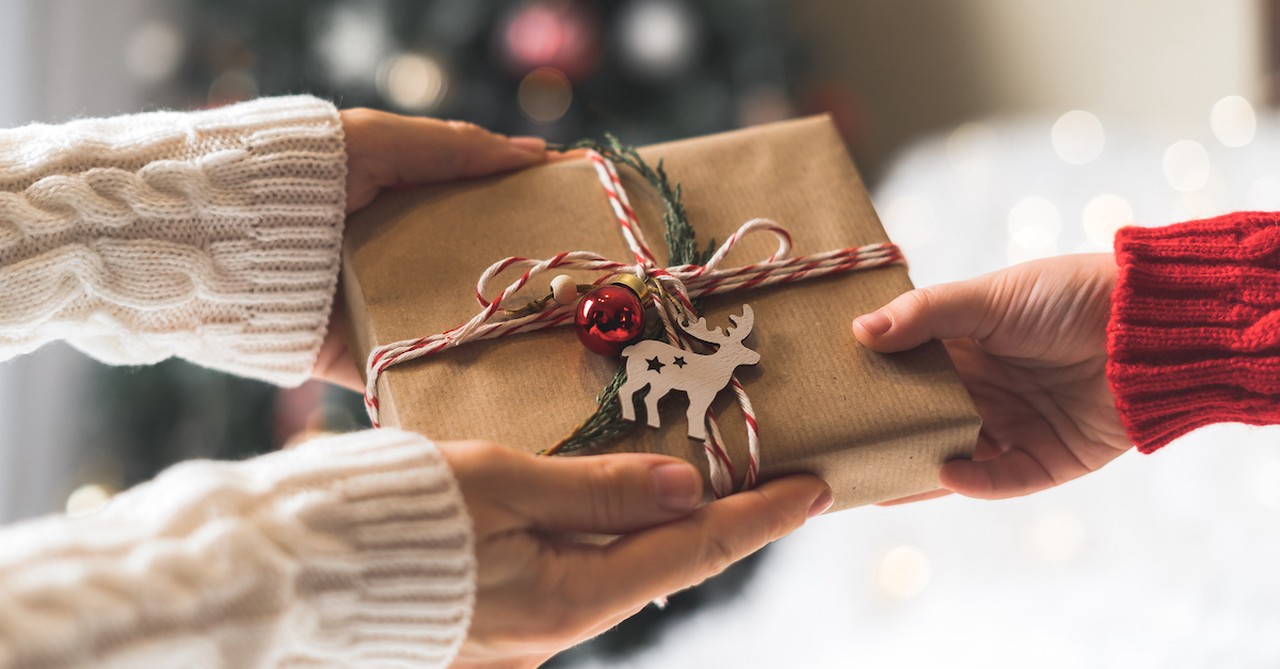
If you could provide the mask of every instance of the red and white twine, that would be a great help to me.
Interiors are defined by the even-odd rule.
[[[587,251],[562,252],[548,259],[509,257],[490,265],[477,280],[475,296],[482,309],[468,321],[442,333],[380,346],[371,351],[366,365],[365,407],[374,426],[379,427],[378,379],[388,368],[471,342],[566,325],[574,320],[575,306],[548,302],[543,311],[513,314],[503,306],[534,278],[549,271],[582,270],[600,273],[595,285],[604,284],[619,273],[635,274],[647,282],[656,282],[679,303],[674,306],[679,314],[692,315],[695,298],[901,263],[903,258],[895,244],[881,243],[835,250],[794,258],[790,257],[791,237],[787,230],[769,219],[754,219],[745,223],[714,252],[704,265],[691,264],[660,268],[642,232],[613,163],[594,151],[587,152],[636,264],[621,263]],[[714,415],[708,410],[709,435],[704,443],[713,490],[718,497],[734,491],[735,473]],[[735,244],[750,234],[767,231],[773,233],[779,245],[772,255],[762,262],[722,269],[718,267]],[[729,382],[744,414],[748,441],[748,464],[742,488],[754,487],[760,467],[759,429],[751,402],[736,375]],[[524,269],[524,273],[490,300],[486,298],[491,280],[510,269]],[[689,349],[689,339],[673,322],[665,309],[657,309],[673,345]]]

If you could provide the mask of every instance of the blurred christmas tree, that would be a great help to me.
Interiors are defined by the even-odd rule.
[[[621,0],[590,2],[571,0],[272,0],[188,0],[175,6],[173,19],[143,31],[131,50],[139,72],[148,73],[158,105],[190,108],[224,104],[257,96],[307,92],[335,100],[343,107],[364,106],[471,121],[508,134],[537,134],[559,142],[611,132],[633,145],[707,133],[794,116],[797,110],[797,47],[788,42],[778,0]],[[364,420],[357,396],[314,386],[284,393],[255,382],[229,378],[173,362],[145,369],[105,371],[102,382],[116,402],[104,414],[105,429],[121,454],[124,485],[143,480],[172,462],[189,457],[242,457],[274,448],[298,429],[352,429]],[[662,624],[736,591],[754,568],[755,560],[738,565],[712,583],[672,598],[667,610],[650,609],[570,655],[623,655],[652,640]]]
[[[278,0],[269,4],[247,0],[188,0],[191,48],[178,85],[171,88],[174,103],[218,104],[258,94],[309,92],[340,100],[344,106],[368,106],[468,120],[508,133],[538,133],[562,141],[610,131],[633,143],[688,136],[792,116],[796,57],[783,32],[784,20],[777,0],[642,0],[587,2],[576,0],[513,1],[509,0]]]

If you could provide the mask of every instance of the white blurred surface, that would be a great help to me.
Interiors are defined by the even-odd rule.
[[[647,667],[1005,667],[1072,668],[1273,667],[1280,664],[1280,574],[1280,512],[1260,502],[1254,491],[1259,468],[1280,460],[1275,431],[1220,426],[1202,431],[1151,457],[1131,453],[1089,477],[1038,495],[998,503],[952,498],[899,507],[851,510],[818,519],[778,545],[742,598],[679,626],[658,649],[616,666]],[[926,556],[930,571],[928,582],[914,597],[895,597],[876,579],[884,559],[906,545]]]

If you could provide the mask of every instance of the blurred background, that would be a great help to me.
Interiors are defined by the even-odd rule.
[[[832,114],[867,180],[888,231],[905,249],[918,285],[963,278],[1037,256],[1108,250],[1114,230],[1125,224],[1158,225],[1240,209],[1280,209],[1280,117],[1275,112],[1280,26],[1276,2],[1258,0],[1076,0],[1072,2],[875,0],[274,0],[0,0],[0,127],[159,108],[200,108],[265,95],[312,92],[340,103],[475,121],[500,131],[569,140],[610,130],[633,144],[672,139],[815,113]],[[1280,431],[1227,426],[1200,431],[1152,457],[1130,454],[1090,477],[1029,498],[996,503],[947,498],[910,507],[858,509],[819,519],[748,564],[556,660],[560,666],[1049,667],[1275,667],[1280,658]],[[173,362],[143,369],[106,368],[60,345],[0,365],[0,521],[53,512],[84,513],[173,462],[192,457],[236,458],[267,451],[315,430],[351,430],[365,423],[355,396],[315,385],[284,391]]]

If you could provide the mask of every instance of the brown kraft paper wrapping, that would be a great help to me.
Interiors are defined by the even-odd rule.
[[[737,368],[760,420],[762,479],[810,471],[830,483],[839,509],[935,489],[939,464],[971,452],[980,422],[942,347],[935,343],[904,353],[884,356],[862,348],[851,335],[850,319],[882,305],[911,288],[905,267],[873,269],[707,298],[703,311],[710,326],[729,327],[728,316],[751,304],[756,322],[746,344],[761,354],[758,366]],[[588,250],[624,262],[633,262],[589,161],[572,158],[496,177],[386,194],[348,221],[343,262],[343,282],[353,353],[361,370],[371,347],[442,332],[471,318],[480,308],[474,297],[474,283],[487,266],[509,255],[546,259],[561,251]],[[639,152],[652,165],[662,158],[673,181],[682,184],[684,200],[701,249],[727,238],[744,222],[757,217],[771,218],[791,230],[795,256],[888,240],[858,175],[829,119],[817,117],[648,147]],[[596,398],[621,363],[585,350],[570,327],[477,342],[388,369],[378,384],[382,421],[438,439],[486,439],[535,453],[555,443],[594,411]],[[639,426],[623,440],[590,452],[646,451],[680,456],[707,470],[701,444],[686,438],[684,394],[675,391],[661,403],[661,430]],[[655,254],[665,263],[660,199],[642,178],[620,166],[622,180]],[[745,470],[745,429],[731,390],[724,390],[714,404],[739,482]],[[721,268],[765,260],[777,245],[771,234],[759,233],[738,244]],[[546,294],[551,274],[527,289],[529,300]],[[491,283],[495,293],[519,276],[511,271]]]

